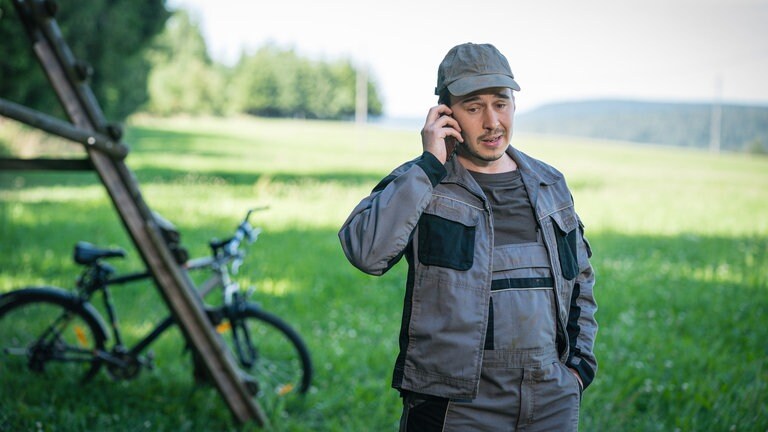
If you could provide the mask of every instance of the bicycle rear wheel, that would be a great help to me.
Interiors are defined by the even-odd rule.
[[[261,309],[257,305],[245,303],[231,318],[216,326],[218,332],[222,334],[226,342],[242,370],[253,376],[258,386],[258,398],[276,400],[292,394],[305,394],[310,387],[312,376],[312,365],[308,349],[298,333],[280,318]]]
[[[27,369],[61,379],[79,378],[86,381],[96,374],[101,364],[97,356],[97,352],[103,352],[106,336],[98,318],[94,314],[87,303],[78,303],[75,297],[60,289],[44,287],[46,288],[28,288],[10,292],[0,296],[0,375],[20,374]]]

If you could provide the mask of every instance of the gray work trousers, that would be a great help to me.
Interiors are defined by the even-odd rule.
[[[576,431],[578,427],[580,396],[580,385],[576,377],[558,358],[555,340],[556,317],[548,254],[540,239],[538,242],[500,246],[494,249],[494,284],[492,292],[489,328],[482,366],[478,397],[472,400],[455,400],[408,392],[403,395],[404,408],[400,428],[400,432],[535,431]]]
[[[403,399],[404,405],[400,428],[400,432],[429,432],[434,431],[451,432],[485,431],[492,432],[515,431],[578,431],[580,388],[577,379],[566,366],[557,359],[553,349],[548,351],[485,351],[478,398],[471,400],[453,400],[406,392]]]

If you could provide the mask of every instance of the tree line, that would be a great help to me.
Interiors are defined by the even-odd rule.
[[[594,138],[700,148],[709,148],[714,139],[721,150],[759,154],[768,154],[768,106],[758,106],[725,104],[718,107],[699,103],[666,103],[608,100],[597,100],[549,104],[521,115],[515,125],[523,132],[579,136]],[[719,108],[720,116],[713,116],[713,108]]]
[[[146,112],[157,115],[191,114],[226,115],[242,113],[262,116],[322,119],[348,119],[355,115],[357,69],[351,59],[315,60],[303,57],[293,49],[267,44],[252,52],[243,52],[235,65],[229,66],[212,61],[198,25],[184,9],[169,13],[163,1],[134,2],[129,0],[94,0],[86,2],[67,2],[60,7],[55,17],[76,58],[87,61],[93,69],[90,84],[107,117],[119,121],[136,112]],[[0,59],[0,97],[60,116],[63,112],[31,50],[29,41],[13,8],[12,0],[0,0],[0,39],[3,43]],[[367,82],[368,115],[381,115],[383,107],[376,84],[369,78]]]

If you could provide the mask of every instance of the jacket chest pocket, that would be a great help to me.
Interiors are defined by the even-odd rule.
[[[424,213],[418,223],[418,258],[423,265],[444,267],[461,271],[469,270],[473,266],[475,245],[476,223],[471,220],[453,220],[429,213]]]
[[[577,241],[578,231],[578,221],[570,208],[552,215],[555,236],[557,244],[558,256],[563,277],[568,280],[574,279],[579,273]]]

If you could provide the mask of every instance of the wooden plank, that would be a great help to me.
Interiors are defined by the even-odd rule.
[[[22,170],[26,171],[35,170],[79,171],[93,171],[93,165],[89,159],[50,159],[46,158],[24,159],[0,158],[0,170],[4,171],[17,170]]]
[[[122,159],[126,157],[129,151],[128,147],[121,143],[115,142],[110,138],[101,133],[81,129],[69,123],[63,121],[51,116],[23,106],[7,100],[0,98],[0,116],[7,117],[18,121],[51,134],[83,144],[85,146],[93,146],[115,158]]]

